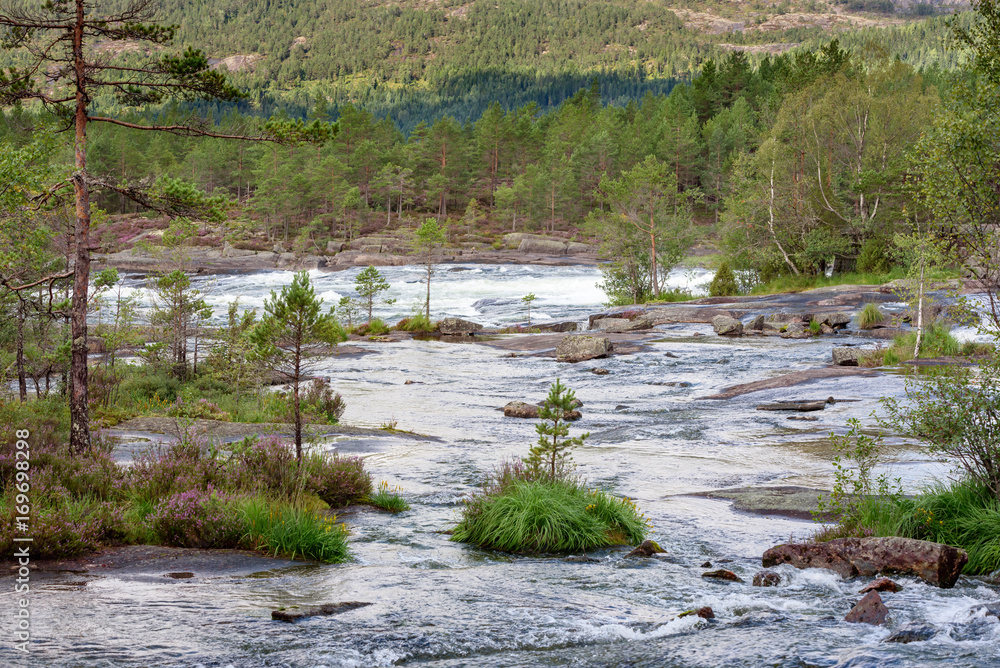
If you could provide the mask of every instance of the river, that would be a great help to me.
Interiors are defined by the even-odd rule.
[[[373,354],[325,361],[319,370],[347,400],[343,423],[368,427],[395,422],[398,428],[438,437],[425,441],[380,437],[340,437],[322,446],[364,456],[375,479],[401,486],[412,510],[393,516],[366,509],[347,516],[353,561],[342,565],[304,565],[241,577],[197,577],[188,580],[89,573],[46,577],[34,591],[33,634],[40,640],[26,665],[49,666],[645,666],[709,667],[724,666],[1000,666],[1000,620],[972,612],[974,606],[1000,600],[997,587],[966,577],[952,590],[940,590],[908,577],[897,578],[904,590],[886,597],[893,623],[887,628],[841,622],[865,580],[844,580],[829,571],[780,568],[781,586],[757,589],[749,584],[768,546],[809,536],[816,526],[806,521],[737,513],[727,502],[687,495],[733,486],[794,485],[829,488],[832,478],[830,432],[843,433],[851,416],[870,426],[880,396],[903,396],[904,380],[897,375],[832,379],[720,401],[703,399],[727,386],[826,364],[833,340],[721,339],[706,325],[672,325],[644,352],[599,361],[611,374],[592,375],[593,363],[560,364],[547,357],[507,357],[489,346],[428,341],[359,344]],[[597,550],[593,562],[569,562],[557,557],[514,557],[451,542],[442,531],[456,520],[463,500],[502,459],[524,455],[536,437],[532,422],[503,417],[497,409],[512,400],[540,401],[556,376],[576,391],[585,406],[571,433],[590,431],[590,438],[573,453],[579,473],[593,484],[634,499],[655,525],[651,536],[667,551],[660,559],[624,559],[625,549]],[[520,297],[534,292],[532,320],[582,320],[601,308],[600,273],[594,268],[467,265],[439,270],[432,284],[432,316],[455,315],[499,326],[525,319]],[[261,306],[268,291],[290,281],[290,273],[274,273],[198,278],[219,318],[237,294],[245,307]],[[930,459],[917,444],[891,439],[895,449],[885,470],[910,491],[948,474],[947,467]],[[408,314],[423,296],[420,267],[384,267],[396,303],[376,312],[388,320]],[[785,414],[755,411],[758,402],[827,396],[859,400],[830,405],[815,422],[788,422]],[[280,606],[363,600],[369,607],[291,624],[270,621],[270,611]],[[939,631],[930,641],[909,644],[883,643],[893,628],[911,620],[932,623]],[[318,293],[332,303],[349,292],[356,271],[313,275]],[[747,583],[722,583],[701,578],[705,561],[737,572]],[[670,282],[679,286],[704,283],[705,274],[676,272]],[[711,605],[713,621],[678,613]]]

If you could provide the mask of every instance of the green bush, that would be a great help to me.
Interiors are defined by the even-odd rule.
[[[427,333],[436,331],[437,327],[436,323],[432,323],[425,314],[421,313],[400,320],[395,327],[396,331],[421,332]]]
[[[317,378],[305,386],[304,390],[300,390],[300,407],[305,421],[332,425],[337,424],[346,407],[342,397],[339,393],[335,393],[330,386],[328,378]],[[294,412],[290,416],[290,421],[294,419]]]
[[[163,372],[157,373],[136,373],[128,375],[122,382],[119,389],[120,394],[139,400],[157,399],[171,402],[176,399],[181,388],[181,381]]]
[[[739,294],[739,287],[735,275],[727,261],[723,261],[719,267],[709,286],[709,293],[711,297],[724,296],[731,296]]]
[[[612,497],[600,490],[590,490],[574,481],[564,480],[527,481],[521,480],[507,486],[501,495],[484,494],[473,498],[466,504],[463,517],[453,532],[452,540],[471,543],[484,548],[520,553],[539,553],[585,551],[615,544],[637,544],[643,541],[649,528],[645,519],[630,501]]]
[[[857,260],[856,269],[858,273],[873,274],[884,274],[892,271],[893,265],[891,257],[887,254],[887,250],[892,247],[892,243],[882,238],[875,237],[867,240],[863,243]]]

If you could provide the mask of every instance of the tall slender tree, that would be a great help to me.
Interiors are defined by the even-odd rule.
[[[36,6],[19,0],[0,1],[0,27],[5,48],[16,51],[22,67],[10,67],[0,73],[0,106],[10,106],[23,101],[35,101],[64,121],[65,130],[74,129],[75,170],[69,180],[46,191],[47,197],[57,195],[63,186],[72,187],[75,210],[73,242],[73,287],[71,311],[71,368],[69,380],[70,446],[75,453],[87,450],[91,443],[88,412],[87,305],[90,265],[91,191],[96,187],[105,188],[144,205],[171,211],[190,210],[191,203],[164,189],[158,192],[92,176],[87,167],[87,132],[89,123],[117,125],[139,131],[161,131],[187,136],[246,138],[241,135],[218,133],[207,122],[193,117],[171,124],[140,123],[93,113],[95,99],[106,98],[125,108],[159,103],[169,99],[235,101],[243,96],[219,71],[211,70],[206,55],[190,47],[178,55],[164,54],[161,47],[171,44],[177,28],[150,23],[158,4],[152,0],[130,0],[124,3],[107,0],[49,0]],[[150,46],[144,63],[110,55],[112,50],[96,48],[99,43],[145,44]]]

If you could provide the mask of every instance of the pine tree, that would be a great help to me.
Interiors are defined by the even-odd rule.
[[[579,405],[574,392],[565,386],[558,379],[551,385],[549,394],[539,412],[541,422],[535,427],[539,437],[537,444],[531,448],[529,456],[524,460],[533,476],[541,477],[546,476],[554,482],[559,474],[565,471],[571,460],[570,451],[574,446],[580,445],[590,436],[588,432],[576,437],[569,438],[569,428],[566,418]]]

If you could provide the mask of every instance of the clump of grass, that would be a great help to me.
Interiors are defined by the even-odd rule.
[[[389,512],[394,513],[402,512],[410,509],[409,505],[398,493],[403,490],[398,486],[390,490],[387,481],[381,481],[376,492],[367,497],[368,504]]]
[[[388,324],[379,318],[373,318],[372,320],[356,328],[355,333],[362,336],[381,336],[390,333],[391,329]]]
[[[674,288],[662,291],[654,298],[645,303],[651,304],[662,303],[672,303],[690,301],[696,298],[691,291],[680,288]]]
[[[493,482],[494,489],[500,493],[485,493],[472,498],[465,507],[463,517],[453,532],[452,540],[471,543],[484,548],[520,553],[538,553],[584,551],[615,544],[639,544],[644,540],[649,527],[646,520],[629,499],[618,499],[599,490],[592,490],[573,480],[541,480],[519,479],[500,484]]]
[[[436,331],[437,327],[436,323],[432,323],[426,315],[422,313],[401,319],[394,328],[399,331],[430,333]]]
[[[240,509],[246,528],[244,539],[248,545],[276,556],[297,557],[332,563],[344,562],[348,557],[347,540],[348,529],[336,520],[336,516],[300,508],[286,504],[275,506],[260,498],[249,498],[242,503]]]
[[[822,325],[820,321],[814,319],[810,321],[809,326],[810,332],[814,335],[819,335],[821,331]]]
[[[876,304],[869,302],[864,305],[858,315],[858,326],[862,329],[868,330],[882,324],[886,318],[884,314]]]

